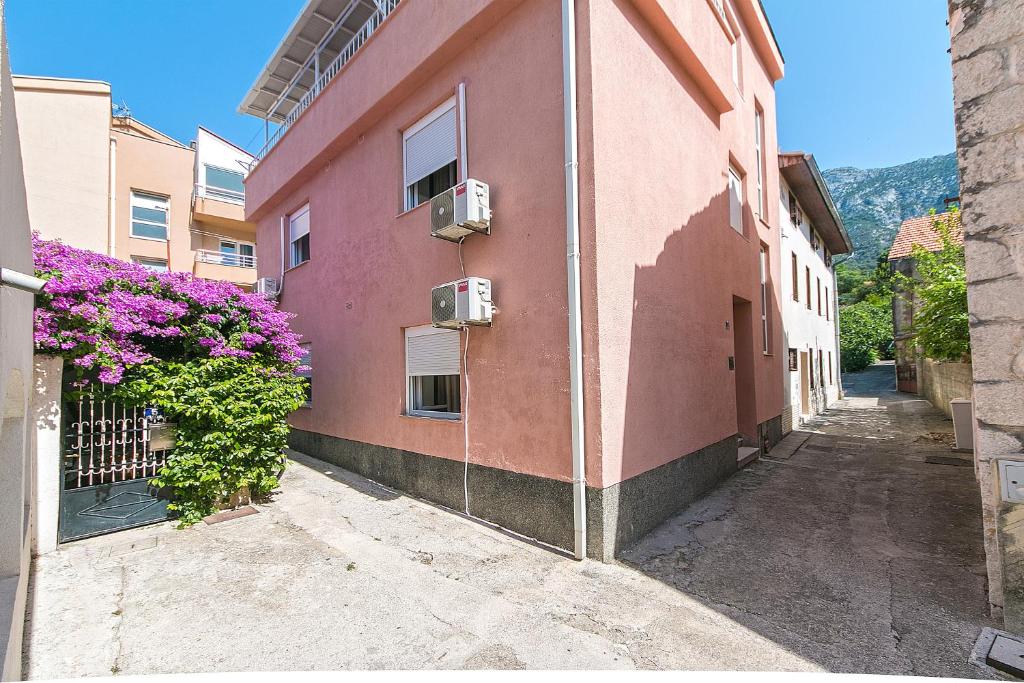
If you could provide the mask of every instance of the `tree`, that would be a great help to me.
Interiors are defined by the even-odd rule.
[[[841,361],[844,371],[853,372],[864,369],[886,355],[893,338],[893,331],[891,309],[883,297],[874,296],[852,305],[841,307],[839,319],[840,329],[840,349]]]

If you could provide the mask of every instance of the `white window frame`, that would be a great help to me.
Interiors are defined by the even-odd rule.
[[[218,238],[218,253],[222,262],[226,260],[230,262],[224,265],[233,265],[241,267],[256,268],[255,244],[247,241],[225,238]],[[225,244],[231,244],[235,245],[236,250],[233,254],[229,252],[223,252],[222,249]],[[252,248],[252,254],[244,255],[240,253],[240,246],[248,246]],[[224,259],[224,256],[233,256],[233,259]]]
[[[161,242],[167,242],[170,234],[170,196],[139,190],[131,190],[129,217],[130,238]],[[164,210],[167,223],[162,224],[148,219],[135,219],[132,209],[137,206],[155,210]],[[165,238],[159,238],[135,234],[135,222],[150,225],[163,227],[165,231]]]
[[[760,285],[761,307],[761,317],[763,337],[763,353],[770,356],[772,352],[770,341],[770,337],[768,319],[768,272],[770,265],[767,261],[768,256],[766,247],[763,244],[760,248],[759,260],[760,264]]]
[[[458,375],[460,407],[460,412],[432,411],[412,408],[413,406],[422,404],[421,397],[416,393],[422,390],[417,381],[425,375],[410,375],[409,360],[409,342],[410,338],[432,334],[444,334],[451,333],[459,336],[459,342],[461,351],[461,336],[458,331],[436,328],[430,325],[406,328],[404,346],[405,359],[406,415],[414,417],[440,419],[452,421],[462,419],[462,389],[461,385],[463,373],[460,360]],[[431,375],[437,377],[442,377],[448,375]]]
[[[134,264],[139,265],[155,273],[162,273],[169,272],[169,265],[167,260],[162,258],[139,256],[132,255],[131,259]],[[156,264],[158,263],[163,265],[163,270],[158,270],[149,266],[145,262],[152,264]]]
[[[733,230],[742,235],[744,234],[743,217],[743,193],[744,177],[734,165],[730,164],[728,168],[728,182],[727,191],[729,198],[729,223]]]
[[[312,255],[311,248],[309,251],[309,257],[301,261],[296,261],[296,255],[295,246],[304,236],[308,236],[311,232],[310,213],[310,206],[308,202],[301,207],[287,216],[288,222],[288,256],[287,260],[289,269],[294,268],[310,260]],[[302,217],[303,215],[307,216],[306,227],[306,231],[297,237],[293,237],[293,225],[297,219]]]
[[[407,147],[409,139],[422,130],[430,125],[450,111],[454,112],[455,124],[452,130],[452,135],[455,142],[455,152],[453,158],[446,163],[456,163],[456,170],[453,184],[458,184],[460,175],[458,153],[459,139],[461,135],[461,125],[460,118],[465,119],[464,111],[460,116],[456,103],[456,98],[454,95],[403,132],[402,146],[404,197],[404,210],[408,211],[430,199],[419,201],[416,195],[416,185],[425,177],[441,169],[443,166],[433,170],[428,175],[413,179],[408,178],[408,162]]]
[[[245,197],[244,186],[245,173],[243,172],[204,162],[203,166],[204,182],[203,188],[204,196],[227,202],[244,204]],[[212,169],[235,175],[241,176],[243,180],[243,190],[240,192],[211,185],[209,179],[209,170]]]
[[[764,173],[763,137],[764,125],[764,114],[762,109],[759,107],[755,109],[755,147],[757,163],[756,176],[757,202],[757,213],[758,217],[764,220],[764,195],[763,191],[764,181],[763,177]]]

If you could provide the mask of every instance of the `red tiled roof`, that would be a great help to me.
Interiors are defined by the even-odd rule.
[[[913,247],[916,244],[930,251],[939,251],[942,247],[940,236],[932,226],[935,221],[949,220],[951,224],[951,236],[957,244],[963,244],[963,235],[959,213],[946,212],[933,215],[927,215],[913,218],[903,221],[888,255],[889,260],[904,258],[911,255]]]

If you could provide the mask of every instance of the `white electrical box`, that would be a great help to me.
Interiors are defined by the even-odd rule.
[[[269,299],[276,299],[280,293],[280,285],[279,281],[273,278],[266,277],[257,279],[255,286],[256,293],[263,295]]]
[[[998,460],[998,469],[1001,491],[1001,497],[1004,502],[1017,503],[1024,503],[1024,462],[1007,460]]]
[[[431,235],[449,241],[457,242],[464,237],[473,233],[490,234],[490,226],[491,212],[489,206],[489,188],[487,184],[474,179],[468,179],[431,199]]]
[[[493,308],[491,298],[491,282],[485,278],[469,277],[433,287],[431,296],[432,326],[444,328],[459,328],[469,325],[490,326],[492,319]]]

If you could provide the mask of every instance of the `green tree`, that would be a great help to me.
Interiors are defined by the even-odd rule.
[[[876,362],[879,358],[888,356],[893,338],[893,332],[891,308],[891,298],[880,296],[872,296],[862,301],[848,306],[841,307],[839,319],[840,329],[840,352],[843,371],[851,372],[861,370]]]

